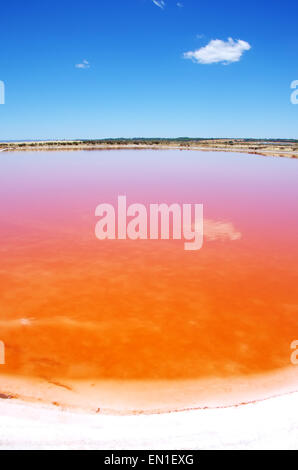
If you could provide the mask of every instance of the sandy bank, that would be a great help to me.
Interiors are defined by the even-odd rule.
[[[110,150],[169,150],[217,152],[226,152],[250,154],[261,156],[282,157],[298,159],[298,154],[297,145],[289,146],[289,149],[279,145],[266,146],[257,144],[253,145],[207,145],[188,145],[166,144],[149,145],[145,144],[128,144],[124,145],[120,144],[88,144],[80,143],[75,145],[72,143],[53,143],[50,145],[46,143],[40,143],[36,142],[31,145],[26,143],[13,143],[11,147],[0,149],[0,151],[31,151],[77,151]]]

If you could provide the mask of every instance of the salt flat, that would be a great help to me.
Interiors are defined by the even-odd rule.
[[[150,415],[120,416],[81,414],[72,412],[54,407],[26,404],[19,401],[0,401],[0,449],[110,449],[114,450],[141,449],[159,450],[164,449],[198,449],[298,449],[298,392],[252,404],[235,407]]]

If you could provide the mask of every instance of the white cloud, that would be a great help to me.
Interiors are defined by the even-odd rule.
[[[162,9],[166,8],[165,7],[165,1],[163,0],[152,0],[154,4]]]
[[[201,48],[197,50],[184,53],[184,58],[193,60],[195,62],[202,64],[221,63],[228,64],[239,61],[243,53],[251,49],[251,45],[247,42],[242,40],[236,40],[236,41],[230,38],[226,41],[218,40],[211,40],[206,46]]]
[[[176,3],[177,7],[182,8],[184,6],[183,3],[179,2]]]
[[[76,64],[75,67],[81,69],[86,69],[90,68],[90,65],[88,61],[87,60],[83,60],[82,63]]]

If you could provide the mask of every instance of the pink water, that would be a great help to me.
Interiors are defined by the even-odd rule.
[[[101,380],[106,379],[198,379],[212,377],[234,377],[276,371],[290,366],[291,342],[298,338],[298,161],[289,159],[221,153],[182,151],[123,151],[58,152],[21,152],[0,154],[0,190],[1,206],[0,237],[0,338],[6,345],[6,366],[1,366],[0,373],[27,377]],[[184,252],[182,241],[98,241],[93,231],[97,220],[94,214],[97,205],[104,202],[116,205],[118,195],[126,195],[128,203],[204,203],[205,239],[201,251]]]

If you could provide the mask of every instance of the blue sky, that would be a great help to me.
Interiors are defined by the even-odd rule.
[[[298,79],[298,29],[297,24],[298,4],[296,0],[220,1],[181,0],[179,7],[176,0],[94,0],[75,1],[63,0],[28,1],[14,0],[1,4],[0,55],[0,78],[5,84],[5,104],[0,106],[0,140],[21,139],[90,138],[149,136],[172,137],[184,136],[197,137],[264,137],[298,138],[298,107],[290,103],[291,82]],[[233,61],[229,63],[225,59],[227,52]],[[229,38],[233,39],[231,50],[228,42]]]

